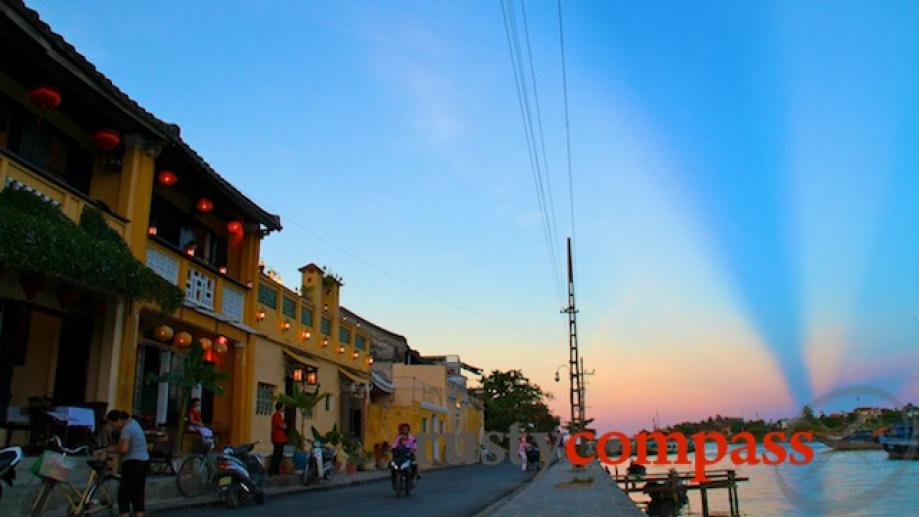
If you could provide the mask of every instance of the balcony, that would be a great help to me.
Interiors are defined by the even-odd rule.
[[[149,238],[146,257],[146,265],[161,277],[181,288],[185,293],[185,303],[193,307],[214,313],[226,321],[239,324],[244,322],[245,308],[246,288],[237,282],[206,265],[196,262],[178,251]]]
[[[30,190],[41,196],[57,206],[70,219],[78,223],[84,207],[89,206],[98,209],[103,215],[108,225],[124,238],[126,237],[127,221],[119,216],[107,212],[99,208],[89,197],[50,175],[45,173],[34,167],[16,159],[13,155],[4,149],[0,148],[0,189],[9,187]]]

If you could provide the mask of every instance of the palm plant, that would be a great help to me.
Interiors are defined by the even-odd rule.
[[[217,370],[215,365],[205,360],[203,348],[196,341],[185,356],[181,368],[163,374],[149,373],[146,378],[147,384],[158,383],[166,383],[176,386],[179,391],[180,413],[177,437],[173,445],[174,451],[183,441],[186,426],[182,420],[187,413],[192,391],[197,386],[210,391],[219,396],[223,395],[224,391],[220,382],[227,378],[229,374]]]
[[[312,412],[315,406],[329,396],[329,393],[319,393],[320,385],[317,384],[314,391],[300,390],[294,383],[290,393],[284,394],[279,394],[274,398],[278,401],[289,407],[293,407],[299,410],[302,416],[300,434],[303,435],[303,426],[306,420],[312,416]]]

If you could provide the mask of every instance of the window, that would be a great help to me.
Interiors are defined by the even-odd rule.
[[[304,305],[301,309],[301,315],[300,320],[302,324],[311,327],[313,324],[313,316],[312,309]]]
[[[322,317],[321,324],[321,333],[327,336],[331,334],[331,320],[325,317]]]
[[[355,338],[355,347],[361,350],[365,350],[366,348],[366,339],[365,337],[360,335],[356,335]]]
[[[350,344],[351,338],[351,334],[350,330],[344,327],[340,327],[339,332],[339,341],[344,344]]]
[[[421,428],[422,432],[427,432],[427,418],[422,418],[421,424]]]
[[[333,396],[334,395],[330,394],[325,398],[325,408],[326,412],[332,411],[331,410],[333,403]]]
[[[272,309],[277,309],[277,300],[278,294],[276,290],[267,286],[261,283],[260,282],[258,292],[258,302]]]
[[[270,384],[258,382],[257,388],[256,415],[271,415],[273,406],[275,386]]]
[[[285,316],[292,319],[296,319],[296,311],[297,305],[296,301],[292,298],[285,296],[283,299],[282,312]]]

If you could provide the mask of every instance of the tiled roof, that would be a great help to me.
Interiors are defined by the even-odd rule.
[[[49,25],[43,21],[35,10],[28,8],[22,0],[1,0],[0,8],[5,15],[16,14],[33,30],[38,32],[46,41],[51,50],[57,51],[85,76],[83,80],[87,81],[104,95],[117,107],[127,113],[157,136],[176,146],[183,152],[222,188],[229,197],[244,207],[248,215],[254,218],[270,230],[278,230],[282,229],[279,216],[268,212],[256,204],[220,175],[193,149],[181,138],[177,126],[164,122],[145,109],[120,89],[60,35],[53,31]]]

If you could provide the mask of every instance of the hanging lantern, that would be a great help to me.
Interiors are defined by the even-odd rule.
[[[158,173],[157,178],[158,183],[163,186],[169,187],[175,185],[178,180],[177,174],[175,172],[168,170],[163,170]]]
[[[228,271],[228,270],[227,266],[222,266],[218,269],[220,273],[226,275]]]
[[[216,345],[221,346],[227,346],[229,342],[228,338],[222,335],[220,335],[216,337],[214,341]]]
[[[214,349],[218,354],[224,354],[228,352],[228,345],[226,341],[222,341],[224,342],[219,342],[215,344]]]
[[[214,207],[213,202],[207,198],[201,197],[203,198],[198,199],[195,206],[198,212],[207,213],[212,211]]]
[[[352,359],[355,360],[359,358],[359,352],[355,351],[352,354]]]
[[[217,357],[214,351],[215,350],[206,350],[203,355],[203,359],[207,362],[212,363],[217,363]]]
[[[105,151],[111,151],[117,147],[121,142],[119,133],[110,129],[101,129],[92,134],[92,139],[95,146]]]
[[[192,338],[191,334],[185,331],[181,331],[175,335],[173,343],[180,348],[184,348],[190,346],[192,342]]]
[[[306,384],[311,386],[317,384],[318,378],[317,369],[308,369],[306,373]]]
[[[149,225],[147,232],[149,236],[156,236],[158,233],[158,229],[155,225],[151,225],[150,227]]]
[[[368,357],[367,360],[367,364],[369,365],[373,365],[374,361],[373,357]]]
[[[339,354],[343,354],[345,351],[345,346],[340,344],[337,350]]]
[[[328,346],[329,344],[329,340],[326,336],[322,339],[321,346],[324,348]]]
[[[288,321],[284,321],[282,324],[282,331],[286,332],[290,330],[291,326],[291,323]]]
[[[205,337],[201,337],[198,341],[199,344],[204,351],[209,350],[213,348],[213,343],[210,339]]]
[[[311,335],[310,331],[306,330],[302,330],[304,331],[301,331],[301,339],[305,341],[310,339]]]
[[[256,319],[259,321],[264,320],[266,316],[266,312],[262,309],[260,309],[256,314]]]
[[[244,228],[243,223],[237,220],[232,220],[227,223],[226,228],[228,233],[235,235],[243,233]]]
[[[291,379],[295,382],[302,382],[304,377],[304,371],[302,367],[294,367],[291,372]]]
[[[61,95],[60,91],[53,87],[48,85],[40,85],[30,90],[28,95],[30,100],[34,105],[43,110],[55,109],[61,104]]]
[[[155,328],[153,334],[156,339],[164,342],[168,341],[174,337],[174,330],[169,326],[164,324],[159,326]]]

